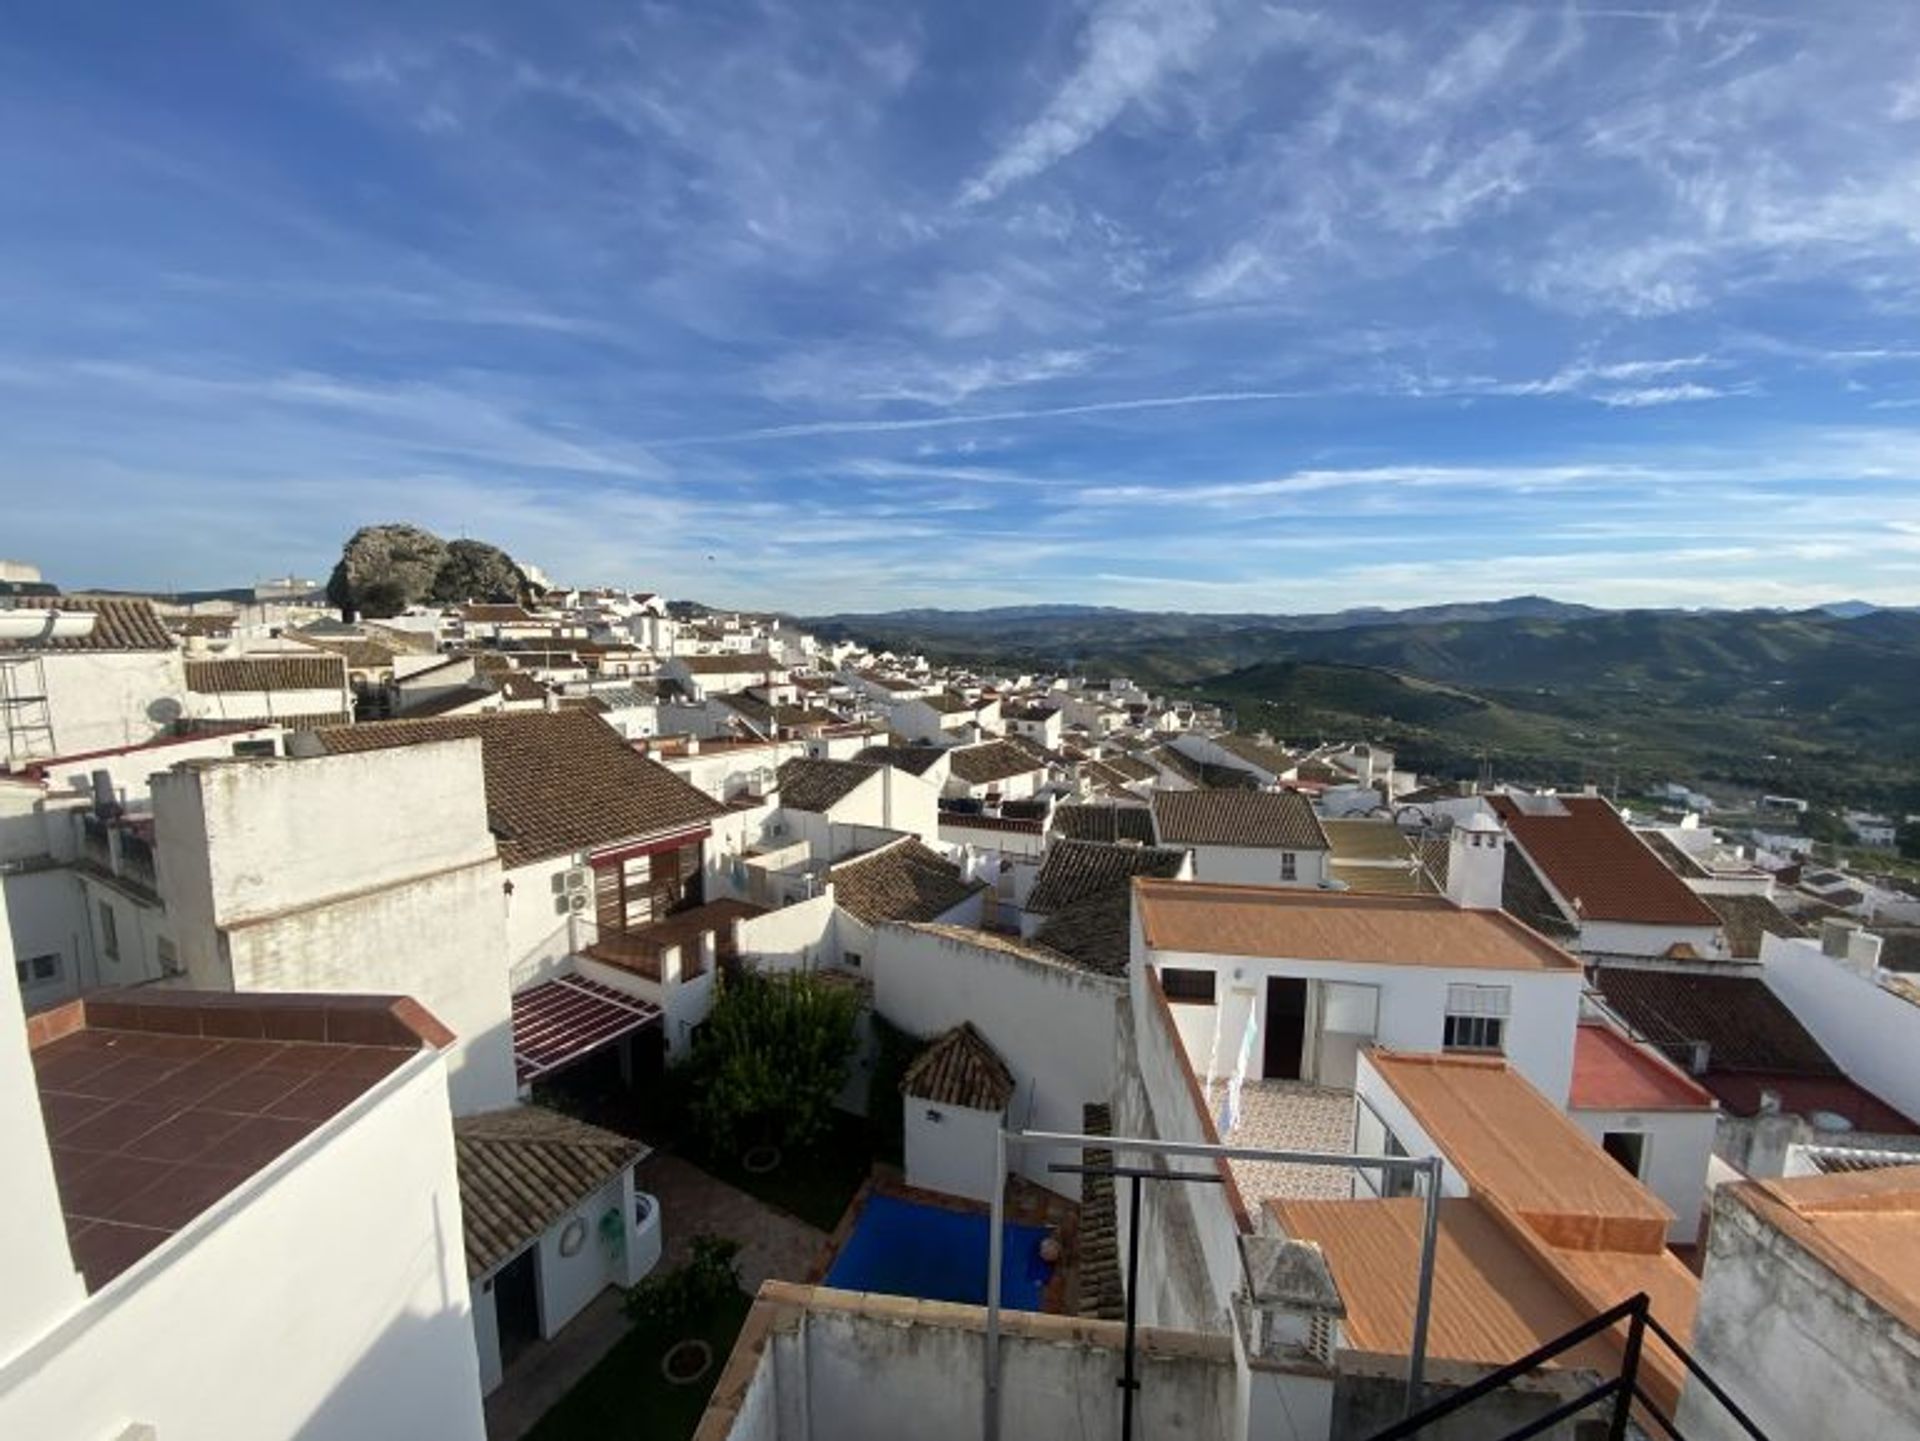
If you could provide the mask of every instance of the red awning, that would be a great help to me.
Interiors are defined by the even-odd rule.
[[[512,996],[513,1047],[518,1081],[525,1083],[572,1062],[660,1018],[661,1008],[596,981],[570,975],[535,985]]]

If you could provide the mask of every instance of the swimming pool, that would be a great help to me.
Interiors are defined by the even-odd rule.
[[[876,1193],[869,1196],[847,1240],[826,1274],[825,1284],[835,1288],[985,1305],[990,1217],[976,1212],[960,1212]],[[1002,1304],[1010,1309],[1037,1311],[1051,1270],[1038,1253],[1047,1230],[1040,1226],[1009,1224],[1005,1229],[1001,1274]]]

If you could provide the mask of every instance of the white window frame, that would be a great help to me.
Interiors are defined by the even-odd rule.
[[[1450,983],[1447,988],[1442,1043],[1443,1050],[1504,1054],[1507,1027],[1511,1017],[1511,986],[1472,983]]]

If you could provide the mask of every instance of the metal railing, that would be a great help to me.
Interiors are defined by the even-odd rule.
[[[1552,1360],[1625,1322],[1627,1326],[1618,1373],[1503,1435],[1496,1441],[1526,1441],[1602,1402],[1610,1402],[1608,1441],[1624,1441],[1637,1402],[1641,1419],[1653,1422],[1670,1441],[1686,1441],[1673,1420],[1649,1397],[1640,1380],[1646,1334],[1650,1330],[1721,1405],[1752,1441],[1767,1441],[1767,1437],[1707,1371],[1652,1314],[1649,1298],[1643,1291],[1468,1386],[1374,1434],[1369,1441],[1409,1441],[1486,1396],[1505,1387]]]

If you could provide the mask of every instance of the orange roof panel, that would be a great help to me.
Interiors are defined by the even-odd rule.
[[[1605,1025],[1589,1022],[1576,1028],[1573,1077],[1569,1105],[1574,1109],[1625,1111],[1712,1110],[1715,1105],[1713,1095],[1667,1061]]]
[[[1444,897],[1336,893],[1268,887],[1141,879],[1134,884],[1146,945],[1164,951],[1472,969],[1540,971],[1579,973],[1581,964],[1571,955],[1501,911],[1463,909]]]
[[[1548,1245],[1579,1250],[1660,1253],[1674,1214],[1501,1058],[1398,1053],[1375,1048],[1365,1056],[1476,1194],[1484,1193],[1515,1213]]]

